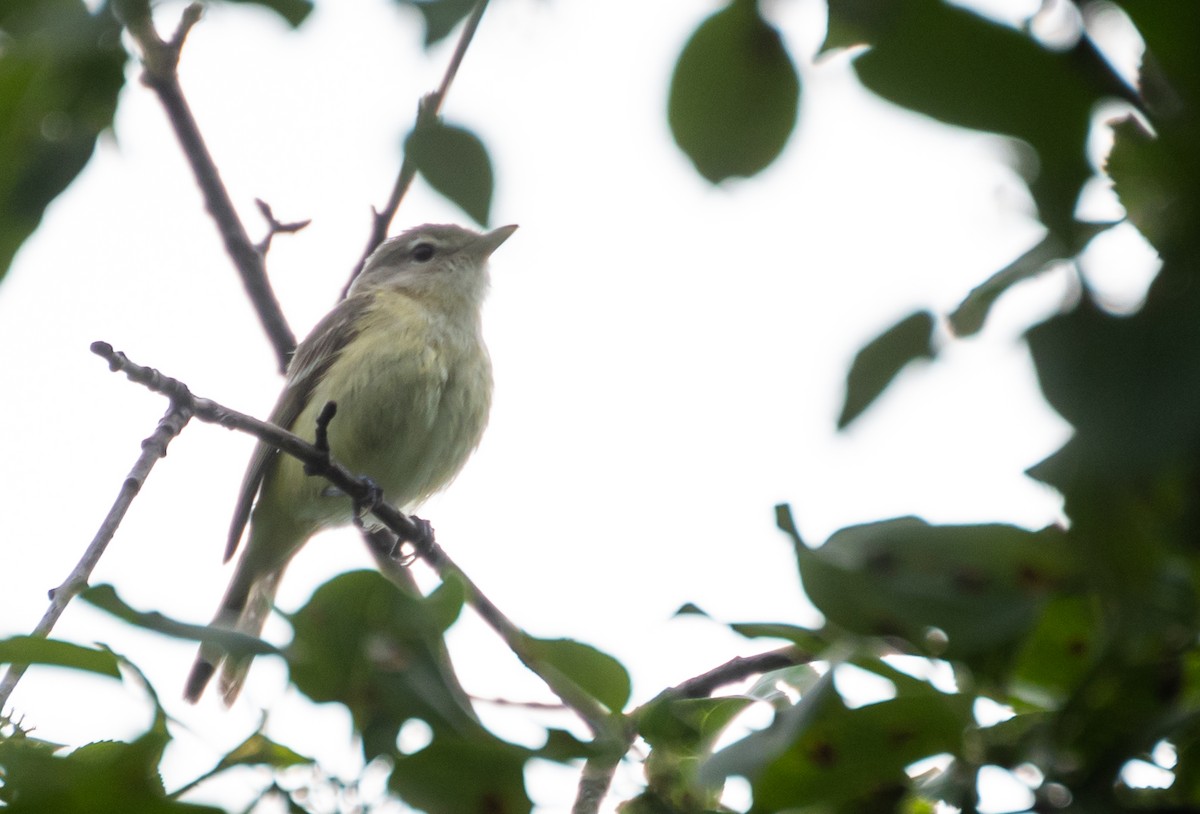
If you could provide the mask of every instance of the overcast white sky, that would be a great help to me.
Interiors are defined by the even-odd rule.
[[[498,381],[491,425],[481,448],[455,485],[424,507],[444,547],[512,618],[538,636],[572,636],[612,652],[633,671],[636,702],[737,655],[764,648],[701,621],[669,618],[689,600],[724,620],[818,621],[802,597],[786,538],[774,529],[772,505],[787,500],[812,544],[846,524],[912,513],[936,522],[1007,521],[1034,527],[1059,519],[1059,498],[1021,473],[1065,441],[1070,428],[1040,400],[1020,331],[1055,308],[1069,284],[1053,274],[1010,293],[979,337],[949,344],[938,364],[915,366],[845,435],[834,432],[847,367],[860,345],[918,306],[949,311],[968,290],[1041,236],[1001,139],[944,129],[876,101],[857,86],[845,55],[810,64],[825,25],[820,2],[768,3],[804,76],[799,126],[783,157],[761,177],[713,188],[696,175],[667,132],[664,104],[673,61],[690,32],[717,4],[578,3],[507,0],[489,9],[444,110],[447,120],[476,129],[490,149],[497,176],[494,221],[522,227],[493,258],[493,292],[484,319]],[[0,346],[6,347],[10,391],[0,400],[7,577],[0,599],[0,635],[29,631],[91,537],[166,404],[111,372],[86,349],[99,338],[228,405],[265,416],[282,381],[154,97],[134,80],[123,94],[115,128],[78,182],[55,204],[0,289]],[[418,97],[436,86],[453,42],[424,55],[417,17],[383,0],[324,1],[297,34],[257,7],[215,6],[191,35],[181,66],[183,84],[233,197],[255,235],[262,229],[252,199],[265,198],[282,220],[313,218],[301,235],[278,238],[267,262],[287,315],[300,336],[333,304],[366,238],[370,206],[386,198]],[[220,561],[229,514],[251,441],[199,422],[188,429],[155,471],[96,573],[135,606],[198,622],[209,618],[229,574]],[[226,714],[211,697],[195,709],[177,700],[192,652],[186,644],[130,630],[81,605],[69,611],[54,635],[80,642],[104,641],[141,665],[184,727],[165,767],[169,789],[199,774],[256,725],[261,705],[273,706],[269,734],[353,772],[344,714],[280,696],[283,668],[260,659],[241,702]],[[11,701],[44,738],[71,743],[134,735],[150,714],[137,688],[75,675],[42,669],[30,672]],[[548,700],[544,692],[473,618],[452,635],[467,687],[482,696]],[[318,537],[293,564],[278,600],[293,610],[329,575],[370,563],[352,531]],[[394,231],[426,221],[468,221],[419,183],[401,208]],[[545,811],[563,810],[574,789],[567,771],[533,789]],[[537,744],[540,729],[505,719],[504,735]],[[248,781],[209,792],[228,802],[248,793]],[[162,5],[163,29],[172,29],[182,5]],[[618,794],[637,788],[635,770],[619,778]],[[267,634],[285,642],[288,628],[276,620]]]

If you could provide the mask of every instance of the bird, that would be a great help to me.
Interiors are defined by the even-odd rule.
[[[425,224],[386,240],[372,253],[344,297],[299,344],[288,366],[284,387],[270,415],[270,422],[312,441],[316,436],[317,417],[328,402],[336,402],[336,413],[326,430],[331,457],[355,474],[370,478],[390,504],[408,513],[454,479],[480,441],[488,419],[493,383],[490,358],[482,337],[481,310],[490,282],[487,259],[518,227],[511,225],[480,233],[457,225]],[[350,522],[356,512],[352,500],[319,477],[306,475],[302,463],[260,441],[253,451],[240,487],[225,551],[226,563],[234,556],[248,523],[248,537],[211,626],[259,637],[286,567],[308,539],[320,530]],[[233,705],[245,681],[252,655],[231,656],[218,644],[206,640],[200,646],[185,686],[184,698],[197,703],[216,671],[221,668],[220,691],[226,706]]]

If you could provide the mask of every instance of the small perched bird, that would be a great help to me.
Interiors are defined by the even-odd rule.
[[[453,225],[421,225],[385,242],[372,254],[346,296],[298,346],[270,421],[312,441],[318,415],[329,400],[337,403],[337,413],[327,428],[331,456],[354,473],[371,478],[389,502],[407,512],[453,479],[481,439],[490,407],[492,380],[490,360],[481,335],[481,308],[489,283],[487,259],[517,228],[514,224],[482,234]],[[310,536],[325,528],[350,522],[354,512],[352,501],[321,478],[306,475],[300,462],[259,441],[245,473],[231,525],[225,560],[232,558],[249,520],[250,535],[212,625],[257,636],[261,632],[285,568]],[[221,691],[227,706],[237,698],[250,664],[250,657],[231,658],[215,643],[201,645],[185,687],[185,698],[195,703],[222,662]]]

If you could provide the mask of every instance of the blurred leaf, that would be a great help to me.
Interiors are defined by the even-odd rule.
[[[52,665],[93,672],[116,678],[120,677],[117,657],[110,651],[89,648],[67,642],[32,636],[15,636],[0,641],[0,663],[17,664],[35,664]]]
[[[536,751],[536,756],[546,759],[561,762],[566,762],[589,757],[596,753],[597,749],[592,743],[582,741],[570,732],[561,729],[551,728],[547,730],[547,738],[545,744]]]
[[[253,765],[263,765],[278,769],[283,769],[298,765],[310,765],[314,763],[313,759],[299,754],[287,746],[277,743],[258,731],[253,734],[221,758],[215,771],[223,770],[234,766]]]
[[[374,571],[358,571],[340,575],[320,586],[306,605],[290,617],[296,635],[286,651],[293,681],[299,690],[318,703],[336,701],[346,705],[362,738],[366,759],[394,752],[396,738],[403,724],[412,717],[425,721],[437,736],[487,737],[470,709],[463,706],[456,679],[445,673],[446,665],[442,655],[442,635],[452,620],[445,611],[448,597],[461,608],[462,594],[441,595],[428,599],[412,596],[395,587]]]
[[[539,639],[530,637],[527,641],[529,652],[539,660],[548,663],[581,688],[614,712],[621,711],[630,698],[631,684],[628,673],[619,661],[589,645],[570,639]]]
[[[752,699],[740,697],[683,698],[665,694],[642,707],[637,720],[638,732],[652,748],[681,752],[690,755],[706,754],[728,725],[752,703]]]
[[[225,0],[229,2],[260,5],[274,12],[284,19],[293,28],[297,28],[304,22],[315,6],[312,0]]]
[[[39,224],[47,206],[66,188],[90,160],[98,134],[111,125],[118,94],[124,82],[125,51],[121,46],[119,25],[105,7],[92,14],[81,0],[5,0],[0,5],[0,279],[4,276],[18,248]]]
[[[439,120],[431,122],[420,122],[405,140],[405,153],[415,164],[419,172],[436,191],[458,206],[483,227],[488,224],[493,188],[493,171],[486,149],[477,136],[465,129],[448,125]]]
[[[168,738],[161,710],[151,730],[132,742],[98,742],[83,746],[65,755],[58,755],[35,742],[19,737],[0,739],[0,764],[3,783],[0,787],[0,801],[6,814],[184,814],[223,814],[220,809],[178,802],[167,798],[157,769]]]
[[[424,44],[427,49],[447,37],[454,29],[475,7],[477,0],[396,0],[401,4],[416,8],[422,15],[425,25],[425,39]]]
[[[848,373],[845,399],[837,427],[843,429],[858,416],[876,399],[907,364],[919,358],[933,359],[935,352],[932,339],[935,318],[929,312],[921,311],[908,316],[865,345],[857,354]]]
[[[849,527],[836,532],[822,547],[813,550],[797,543],[796,550],[801,576],[807,596],[832,623],[859,634],[902,637],[922,651],[952,659],[965,659],[979,665],[979,659],[997,657],[1001,646],[1013,643],[1032,628],[1046,596],[1052,590],[1064,590],[1076,579],[1074,558],[1060,530],[1049,528],[1034,533],[1007,525],[935,526],[911,517]],[[949,641],[929,637],[932,629],[943,631]]]
[[[751,780],[756,777],[800,740],[821,714],[823,708],[830,703],[842,705],[833,684],[833,671],[829,670],[798,702],[777,712],[771,725],[728,746],[704,761],[699,773],[701,781],[713,783],[738,774]]]
[[[754,812],[773,812],[789,806],[835,803],[840,800],[888,800],[897,790],[909,786],[905,767],[920,759],[942,753],[959,754],[965,729],[974,725],[971,698],[960,695],[929,694],[911,698],[901,697],[851,710],[832,697],[804,736],[753,780]]]
[[[530,751],[486,735],[467,740],[449,736],[436,736],[430,744],[413,755],[397,755],[388,787],[410,805],[430,814],[459,814],[495,812],[506,814],[525,814],[533,809],[524,785],[525,762],[533,755]]]
[[[1062,701],[1074,690],[1095,662],[1098,655],[1097,639],[1099,622],[1094,601],[1079,596],[1063,596],[1051,600],[1043,608],[1036,626],[1018,654],[1012,679],[1019,698],[1043,704]]]
[[[717,811],[724,784],[722,780],[701,780],[697,775],[703,759],[710,754],[713,746],[732,721],[754,701],[747,698],[679,698],[667,693],[644,706],[637,718],[637,730],[651,748],[644,767],[649,787],[637,802],[620,808],[623,813],[639,810],[673,812]]]
[[[1012,286],[1045,271],[1050,264],[1064,256],[1062,245],[1053,235],[1047,235],[1044,239],[973,289],[948,318],[955,336],[964,337],[973,335],[981,329],[992,306],[999,297]]]
[[[867,41],[871,47],[854,61],[857,73],[865,86],[885,99],[948,124],[1014,136],[1034,147],[1039,165],[1026,174],[1043,223],[1064,240],[1073,234],[1075,204],[1083,183],[1092,174],[1086,159],[1085,146],[1093,103],[1108,94],[1114,81],[1112,74],[1098,75],[1096,61],[1083,60],[1079,52],[1054,52],[1043,47],[1026,33],[988,21],[976,14],[941,0],[896,0],[883,12],[862,0],[830,0],[830,31],[841,40]]]
[[[810,654],[815,655],[823,651],[829,645],[822,632],[796,625],[781,623],[731,623],[729,626],[731,630],[747,638],[776,638],[789,641]]]
[[[179,622],[158,612],[136,611],[122,600],[111,585],[102,584],[88,587],[79,597],[87,602],[132,625],[173,637],[196,641],[214,641],[231,654],[276,655],[281,654],[278,648],[256,637],[217,627]]]
[[[734,176],[753,176],[771,164],[781,153],[796,123],[800,90],[799,77],[778,31],[760,16],[756,0],[732,0],[727,7],[704,20],[686,43],[676,65],[669,90],[668,121],[677,144],[694,163],[699,173],[714,184]]]
[[[1069,493],[1071,479],[1080,476],[1112,482],[1152,476],[1166,465],[1179,466],[1200,447],[1200,372],[1200,299],[1191,283],[1199,268],[1166,263],[1151,286],[1142,309],[1132,316],[1115,316],[1104,311],[1086,294],[1076,308],[1031,329],[1027,335],[1042,391],[1053,408],[1076,428],[1076,433],[1059,452],[1034,470],[1036,476]]]
[[[278,771],[298,765],[314,765],[315,761],[299,754],[293,750],[268,738],[263,733],[261,728],[221,758],[219,762],[210,770],[173,793],[172,797],[179,797],[197,785],[230,768],[240,766],[267,766]]]
[[[895,699],[848,710],[827,679],[820,689],[802,699],[796,706],[780,712],[773,724],[720,752],[710,762],[725,774],[740,774],[751,779],[754,804],[751,812],[776,812],[815,804],[825,810],[894,810],[891,801],[909,785],[905,767],[917,760],[940,753],[958,754],[965,729],[973,725],[971,697],[927,691],[898,695]],[[857,803],[845,809],[837,807],[852,802]],[[737,759],[723,757],[736,751]],[[803,718],[802,725],[796,725],[795,718]]]

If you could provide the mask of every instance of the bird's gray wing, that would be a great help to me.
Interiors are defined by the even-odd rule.
[[[291,431],[294,423],[310,399],[315,387],[346,345],[356,336],[361,319],[373,300],[371,296],[355,296],[343,300],[315,326],[313,330],[298,347],[289,367],[285,386],[268,420],[279,427]],[[279,451],[261,440],[255,447],[241,485],[230,528],[224,559],[227,563],[236,551],[248,521],[253,504],[269,466]]]

